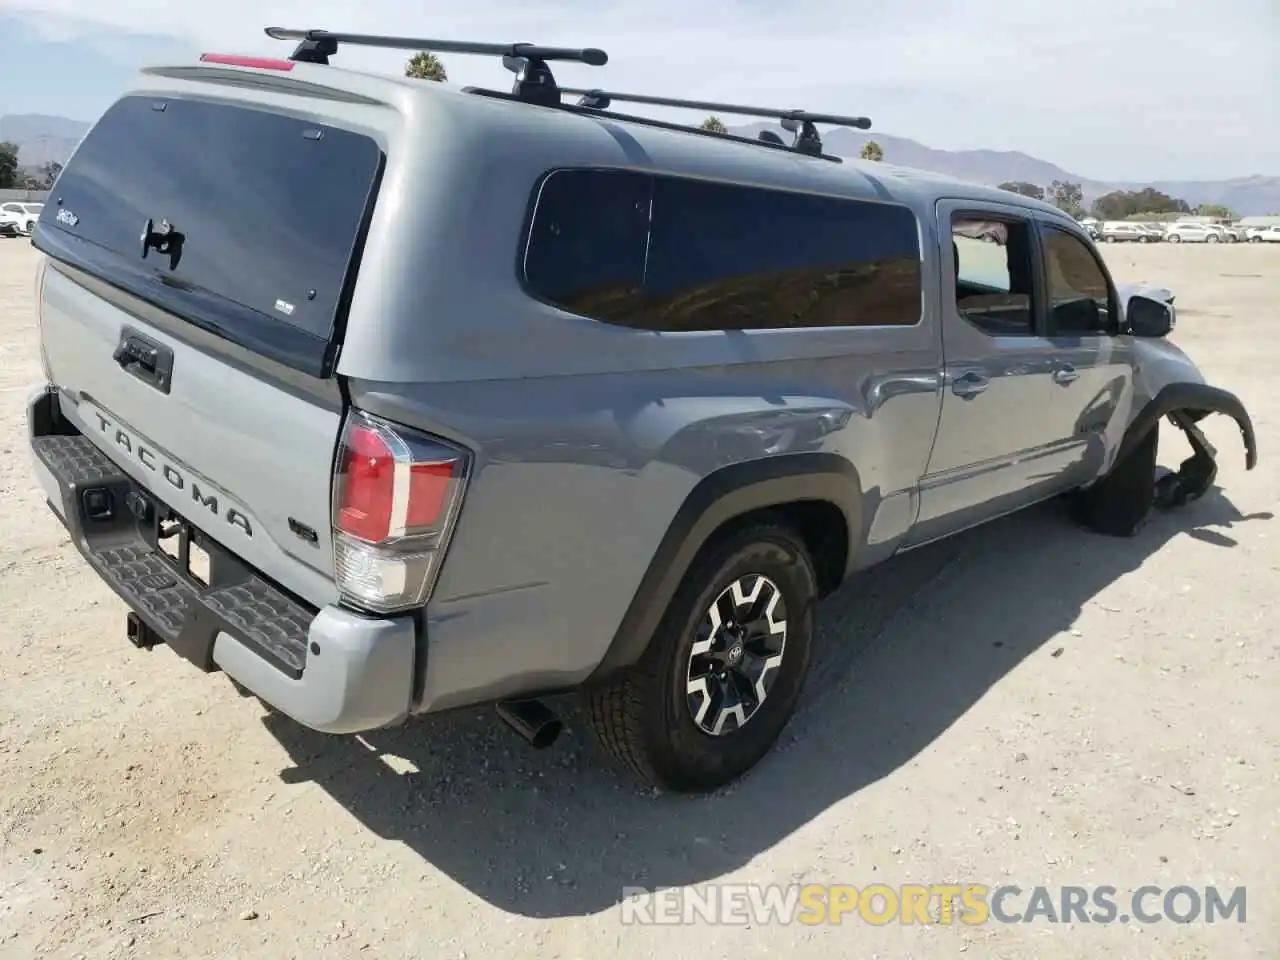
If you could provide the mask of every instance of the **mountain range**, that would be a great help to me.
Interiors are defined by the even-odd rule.
[[[1096,180],[1069,172],[1053,163],[1020,152],[983,150],[948,151],[932,148],[911,139],[878,133],[863,133],[839,127],[823,134],[824,148],[830,154],[846,157],[857,157],[868,140],[874,140],[881,146],[886,162],[991,185],[1007,182],[1024,182],[1045,186],[1056,180],[1080,184],[1086,207],[1097,197],[1116,190],[1132,191],[1150,187],[1195,206],[1202,204],[1221,204],[1241,215],[1260,215],[1280,212],[1280,176],[1256,176],[1216,181],[1161,181],[1121,182]],[[761,130],[771,129],[789,143],[792,138],[778,127],[763,123],[729,127],[730,132],[755,138]]]
[[[1056,180],[1081,184],[1086,206],[1096,197],[1115,190],[1139,190],[1148,186],[1193,205],[1222,204],[1241,215],[1280,213],[1280,177],[1258,176],[1215,181],[1108,182],[1091,179],[1070,172],[1050,162],[1017,151],[968,150],[952,151],[932,148],[912,139],[879,133],[867,134],[841,128],[824,133],[824,147],[828,153],[846,157],[857,157],[866,141],[873,139],[882,147],[885,161],[984,184],[1019,181],[1045,186]],[[0,116],[0,142],[12,142],[19,146],[19,163],[34,168],[50,162],[64,163],[90,124],[61,117],[30,114]],[[772,129],[788,141],[791,136],[766,123],[731,127],[733,133],[754,137],[763,129]]]
[[[64,163],[76,145],[88,130],[89,124],[61,117],[32,114],[0,116],[0,141],[16,144],[19,149],[19,166],[36,168],[51,162]]]

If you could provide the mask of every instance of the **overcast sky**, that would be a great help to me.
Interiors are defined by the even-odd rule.
[[[18,29],[30,42],[19,72],[10,60],[0,74],[0,113],[45,112],[93,120],[137,62],[203,49],[287,53],[288,46],[263,37],[263,25],[314,26],[337,30],[603,47],[612,59],[604,69],[565,65],[556,71],[563,84],[871,115],[875,129],[946,149],[1021,150],[1095,180],[1215,179],[1255,174],[1280,175],[1280,0],[1056,0],[909,0],[869,4],[860,0],[542,0],[479,0],[451,5],[404,0],[0,0],[0,37],[8,57]],[[511,77],[496,62],[473,57],[445,57],[451,82],[506,87]],[[404,58],[394,51],[341,53],[342,64],[398,71]],[[73,56],[64,41],[88,38],[92,53]]]

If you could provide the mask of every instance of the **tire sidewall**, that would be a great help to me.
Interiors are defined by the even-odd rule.
[[[660,669],[660,695],[653,699],[650,731],[658,735],[653,757],[673,780],[711,785],[723,784],[745,773],[767,754],[791,718],[802,691],[810,664],[817,588],[815,575],[802,547],[779,530],[730,547],[716,573],[698,587],[692,583],[665,622]],[[739,730],[717,738],[704,732],[696,725],[687,703],[687,669],[696,630],[714,599],[739,578],[751,574],[765,575],[780,588],[787,611],[787,635],[782,664],[765,701]]]

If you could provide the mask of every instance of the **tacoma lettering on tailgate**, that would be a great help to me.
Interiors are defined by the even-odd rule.
[[[160,475],[174,489],[181,492],[190,492],[192,502],[199,504],[215,517],[223,517],[227,523],[239,527],[249,538],[253,535],[251,523],[245,515],[233,506],[221,504],[216,494],[204,491],[195,480],[189,478],[177,467],[151,446],[122,429],[101,413],[95,410],[95,416],[103,435],[118,448],[129,454],[134,460],[145,468]]]

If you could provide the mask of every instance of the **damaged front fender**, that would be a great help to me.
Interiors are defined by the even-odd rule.
[[[1216,452],[1197,424],[1214,412],[1230,417],[1239,428],[1244,447],[1246,469],[1253,470],[1258,458],[1253,424],[1238,396],[1207,383],[1195,363],[1183,351],[1164,339],[1134,337],[1126,340],[1133,369],[1132,391],[1121,438],[1112,449],[1109,465],[1097,481],[1074,492],[1071,501],[1073,514],[1082,524],[1107,535],[1133,536],[1143,527],[1155,508],[1177,507],[1198,499],[1210,490],[1217,476]],[[1158,426],[1164,418],[1184,432],[1193,451],[1175,472],[1158,467]]]
[[[1155,505],[1164,508],[1180,506],[1199,498],[1212,486],[1217,474],[1216,451],[1197,424],[1211,413],[1223,414],[1234,420],[1240,431],[1245,453],[1245,468],[1252,471],[1257,461],[1256,438],[1251,419],[1238,397],[1228,391],[1206,384],[1194,364],[1180,351],[1168,344],[1159,344],[1169,350],[1143,358],[1149,362],[1139,365],[1136,387],[1150,389],[1153,380],[1165,380],[1145,402],[1136,407],[1117,454],[1115,462],[1121,462],[1136,449],[1164,417],[1184,432],[1194,452],[1175,472],[1164,472],[1155,479]],[[1180,375],[1188,379],[1167,380]]]

